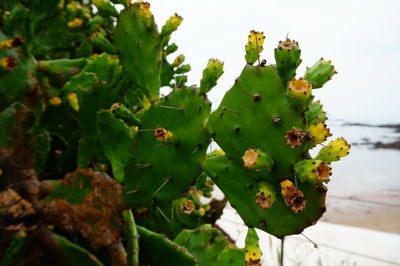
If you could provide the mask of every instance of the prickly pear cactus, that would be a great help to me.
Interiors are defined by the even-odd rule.
[[[280,43],[275,51],[276,65],[266,65],[262,61],[257,65],[252,64],[257,61],[264,39],[263,33],[251,31],[246,49],[246,65],[233,86],[225,95],[218,109],[211,114],[207,127],[212,137],[226,154],[209,158],[205,163],[204,169],[212,178],[215,183],[224,193],[229,201],[249,227],[257,227],[278,237],[299,233],[306,227],[314,224],[326,210],[325,201],[327,187],[323,184],[328,182],[331,174],[330,163],[348,154],[349,146],[344,139],[338,139],[322,149],[316,158],[312,159],[308,153],[309,149],[325,141],[330,134],[324,123],[326,117],[319,102],[313,102],[312,88],[319,88],[331,78],[335,71],[329,61],[321,60],[312,67],[308,69],[303,78],[295,78],[296,69],[301,62],[299,43],[288,39]]]
[[[172,15],[162,27],[157,27],[148,2],[120,0],[97,0],[21,1],[0,1],[0,234],[0,265],[26,265],[26,258],[33,258],[32,265],[78,264],[101,265],[260,265],[261,255],[254,226],[279,237],[300,232],[306,227],[316,222],[325,209],[326,184],[331,174],[331,163],[347,155],[349,147],[343,138],[338,138],[323,147],[314,159],[307,153],[332,135],[325,124],[326,115],[319,102],[313,100],[312,89],[321,88],[336,72],[330,61],[321,59],[300,78],[296,78],[296,70],[301,62],[299,44],[288,39],[280,43],[275,52],[276,65],[267,65],[260,57],[265,38],[262,32],[251,31],[245,50],[246,65],[216,111],[212,112],[207,93],[214,88],[223,73],[224,62],[210,58],[197,85],[187,86],[187,73],[191,68],[173,41],[173,34],[184,19],[177,14]],[[228,201],[236,208],[249,228],[244,249],[237,248],[221,228],[215,225]],[[214,185],[218,185],[227,197],[222,200],[211,199]],[[213,138],[224,151],[206,152]],[[160,94],[160,88],[167,86],[172,90],[167,95]]]

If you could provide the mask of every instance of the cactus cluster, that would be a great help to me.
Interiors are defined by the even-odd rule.
[[[326,184],[331,174],[331,163],[345,156],[350,147],[342,137],[325,145],[314,159],[308,151],[325,141],[331,134],[325,123],[327,118],[321,104],[313,99],[312,90],[322,87],[336,72],[330,61],[321,59],[300,78],[296,78],[296,69],[301,64],[299,43],[288,39],[281,41],[275,51],[276,64],[272,65],[260,59],[265,37],[262,32],[251,31],[245,50],[245,67],[214,113],[206,94],[214,88],[223,72],[223,62],[217,59],[209,59],[198,85],[187,85],[187,73],[191,67],[184,63],[185,56],[181,54],[170,60],[179,47],[170,39],[184,19],[175,13],[159,30],[151,12],[149,3],[140,1],[132,3],[126,0],[58,1],[51,2],[10,0],[0,3],[0,190],[0,265],[22,264],[27,257],[34,258],[31,265],[53,265],[58,261],[66,261],[70,264],[101,265],[260,265],[261,254],[255,227],[279,237],[299,233],[306,227],[315,224],[325,210]],[[240,250],[215,224],[228,200],[249,227],[245,248]],[[211,199],[214,183],[224,192],[226,200]],[[213,139],[222,149],[207,154],[207,149]],[[169,86],[172,91],[167,95],[160,95],[160,87]],[[124,8],[120,13],[113,4],[122,4]]]

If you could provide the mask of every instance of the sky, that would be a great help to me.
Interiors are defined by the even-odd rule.
[[[333,1],[311,0],[296,1],[290,0],[283,1],[275,0],[248,0],[244,1],[230,0],[149,0],[156,22],[160,28],[169,17],[176,12],[184,18],[180,28],[172,35],[172,39],[179,47],[178,53],[186,54],[186,63],[191,64],[192,70],[189,74],[189,84],[199,84],[202,72],[209,58],[217,58],[224,61],[224,74],[220,79],[217,86],[209,93],[209,98],[216,108],[226,91],[231,87],[245,65],[244,48],[250,30],[263,31],[266,37],[261,58],[270,63],[275,63],[273,52],[279,41],[285,39],[286,35],[299,42],[302,53],[303,62],[298,69],[296,77],[302,77],[306,66],[311,66],[321,57],[331,60],[339,73],[322,88],[314,91],[315,98],[321,100],[330,119],[343,119],[347,121],[377,124],[388,123],[400,123],[400,82],[395,80],[400,77],[400,19],[398,15],[400,8],[400,0],[339,0]]]

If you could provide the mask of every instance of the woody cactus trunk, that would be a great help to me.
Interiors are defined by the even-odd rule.
[[[325,141],[331,134],[325,123],[327,118],[320,102],[313,99],[312,90],[321,88],[336,72],[331,62],[321,59],[305,72],[302,77],[296,78],[296,68],[301,64],[299,43],[289,39],[282,41],[275,50],[276,65],[268,64],[260,58],[265,37],[262,32],[251,31],[246,45],[244,69],[213,113],[207,95],[223,73],[223,62],[211,58],[205,68],[199,86],[186,84],[190,64],[184,64],[185,56],[176,54],[178,47],[170,38],[184,19],[175,13],[160,29],[156,24],[148,3],[119,0],[67,1],[9,0],[0,2],[0,265],[152,265],[259,265],[262,259],[255,227],[280,238],[301,232],[305,228],[316,223],[325,210],[326,185],[331,175],[331,163],[347,155],[350,147],[342,137],[324,146],[313,159],[308,151]],[[215,224],[228,200],[249,228],[245,249],[241,249]],[[226,199],[219,201],[211,198],[214,183],[223,191]],[[212,139],[223,149],[207,154],[207,149]],[[160,87],[171,87],[171,92],[165,96],[160,94]],[[115,4],[124,6],[119,13]]]

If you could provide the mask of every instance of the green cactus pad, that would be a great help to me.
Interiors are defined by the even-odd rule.
[[[306,125],[300,113],[288,107],[288,102],[285,96],[286,86],[282,84],[281,80],[274,68],[270,66],[264,67],[247,65],[244,69],[232,88],[226,93],[219,107],[210,117],[207,127],[213,138],[229,157],[233,159],[242,166],[243,163],[241,158],[248,148],[259,149],[268,154],[275,163],[270,172],[261,172],[256,179],[268,181],[273,180],[280,180],[290,175],[294,163],[301,159],[306,149],[306,145],[302,144],[292,148],[284,138],[294,127],[306,132]]]
[[[124,168],[126,164],[132,155],[132,149],[131,145],[133,140],[134,130],[128,126],[120,119],[116,118],[114,114],[110,111],[100,111],[97,115],[97,121],[98,135],[103,146],[104,151],[111,164],[114,178],[120,182],[124,182]]]
[[[201,266],[214,265],[217,259],[220,254],[229,244],[228,240],[225,237],[221,232],[221,231],[206,224],[194,230],[182,230],[174,240],[178,244],[188,249],[189,252],[195,256]]]
[[[180,246],[180,244],[175,241],[173,242],[166,237],[162,235],[152,232],[145,228],[137,225],[139,236],[139,248],[140,246],[139,260],[141,265],[151,265],[158,266],[170,265],[172,261],[174,265],[180,265],[184,266],[189,265],[198,265],[196,258],[185,249]]]
[[[66,260],[72,265],[93,266],[100,266],[104,265],[103,263],[99,261],[96,257],[87,250],[72,242],[62,236],[61,236],[57,234],[53,234],[53,236],[61,251]]]
[[[213,265],[216,266],[241,266],[245,265],[245,261],[244,254],[242,250],[243,249],[235,248],[227,248],[224,250],[218,255],[217,260]]]
[[[290,40],[288,38],[284,41],[280,41],[278,47],[274,51],[275,58],[276,62],[276,66],[279,74],[284,84],[295,77],[297,68],[300,64],[302,60],[300,59],[301,53],[298,42]]]
[[[304,79],[311,82],[312,84],[312,88],[315,89],[321,88],[324,84],[330,80],[335,73],[336,75],[336,71],[334,67],[331,63],[330,61],[327,61],[322,58],[317,62],[312,66],[313,67],[307,69],[306,73],[304,75]]]
[[[222,190],[232,206],[236,209],[243,220],[248,227],[256,227],[273,235],[280,238],[286,235],[297,234],[302,232],[304,228],[314,224],[322,215],[325,210],[325,204],[326,188],[320,187],[310,186],[304,183],[298,183],[298,189],[302,191],[307,202],[305,210],[297,213],[292,212],[286,205],[283,197],[280,195],[281,189],[279,182],[270,182],[277,194],[275,203],[268,209],[260,209],[257,205],[255,198],[259,185],[255,180],[256,173],[249,172],[239,165],[225,156],[217,156],[206,160],[204,168],[206,172],[211,176],[215,184]]]
[[[134,141],[135,151],[134,156],[127,165],[125,173],[125,195],[126,203],[132,207],[146,205],[153,199],[170,202],[182,193],[186,192],[202,172],[201,165],[206,156],[206,151],[209,141],[209,136],[204,125],[210,113],[210,103],[204,97],[199,95],[192,88],[184,88],[173,91],[164,99],[154,104],[146,111],[141,119],[141,125]],[[171,133],[174,139],[173,144],[167,141],[159,141],[155,134],[162,129]]]
[[[148,9],[146,2],[137,2],[132,5],[124,9],[120,14],[115,32],[115,36],[116,46],[119,52],[121,62],[124,70],[127,74],[147,96],[151,101],[159,99],[161,62],[162,38],[159,33],[153,17]]]
[[[1,266],[5,266],[14,265],[15,262],[23,249],[26,242],[27,238],[24,234],[24,233],[17,232],[12,235],[10,244],[9,245],[2,255],[1,259],[0,260],[0,264]]]

